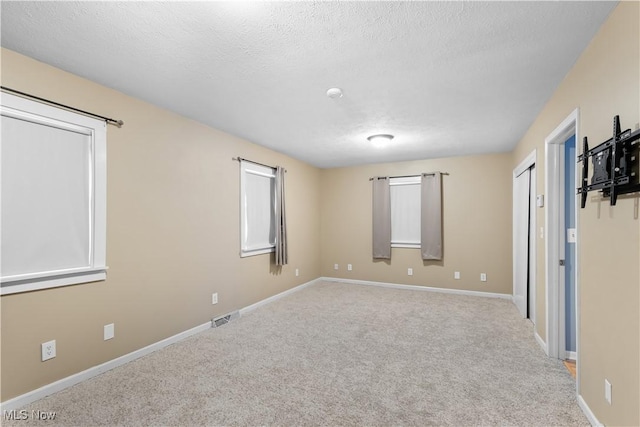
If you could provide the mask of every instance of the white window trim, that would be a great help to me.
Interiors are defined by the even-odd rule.
[[[275,242],[262,245],[252,246],[245,245],[247,238],[247,230],[248,226],[247,222],[246,205],[246,189],[245,174],[249,174],[269,178],[275,183],[275,169],[265,166],[259,165],[249,161],[241,160],[240,163],[240,206],[241,237],[240,246],[240,255],[242,258],[247,257],[275,252]],[[273,214],[275,218],[275,193],[274,196],[274,210]]]
[[[98,281],[106,279],[106,154],[106,123],[103,121],[6,93],[2,93],[0,100],[0,113],[4,116],[25,120],[85,134],[91,138],[90,149],[91,164],[89,176],[90,202],[92,209],[90,216],[90,248],[89,265],[85,267],[36,272],[11,276],[1,277],[0,295],[4,295]]]
[[[417,175],[417,176],[400,177],[394,178],[390,178],[389,182],[389,186],[421,185],[421,176]],[[401,242],[391,240],[391,248],[400,248],[421,249],[421,241],[413,242]]]

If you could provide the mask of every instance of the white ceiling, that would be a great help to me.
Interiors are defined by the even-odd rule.
[[[617,3],[613,2],[114,2],[1,2],[1,44],[5,47],[322,168],[382,162],[511,151]],[[395,134],[394,141],[374,147],[366,138],[375,133]],[[343,98],[329,99],[325,92],[332,87],[343,88]]]

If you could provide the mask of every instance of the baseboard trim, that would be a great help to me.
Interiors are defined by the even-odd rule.
[[[567,354],[567,358],[570,360],[576,361],[577,359],[577,352],[573,351],[567,351],[566,354]]]
[[[546,343],[540,336],[537,332],[538,331],[534,331],[534,335],[535,339],[542,349],[547,356],[549,355],[548,351],[548,347]]]
[[[412,285],[390,283],[370,281],[338,278],[330,277],[323,277],[319,279],[323,281],[373,286],[419,291],[425,291],[461,295],[505,299],[510,299],[513,297],[509,294],[505,294],[485,292],[454,289],[441,288]]]
[[[321,278],[317,278],[280,293],[267,298],[250,305],[239,310],[241,316],[246,314],[260,307],[275,301],[291,294],[297,292],[318,282],[322,279]]]
[[[211,321],[208,322],[149,345],[140,349],[85,370],[16,397],[0,403],[0,411],[14,410],[18,409],[52,394],[60,391],[120,366],[135,360],[191,336],[209,329],[212,327]]]
[[[603,427],[603,424],[599,422],[582,396],[578,394],[577,398],[578,404],[581,409],[590,423],[593,427]]]

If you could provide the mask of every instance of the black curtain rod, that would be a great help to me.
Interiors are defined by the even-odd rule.
[[[377,178],[379,179],[388,178],[404,178],[415,177],[419,177],[423,175],[436,175],[434,174],[439,173],[442,175],[449,175],[449,173],[447,172],[429,172],[431,173],[426,173],[411,175],[396,176],[382,177],[372,177],[368,179],[371,181]]]
[[[120,128],[123,126],[124,122],[121,120],[117,120],[96,114],[83,110],[79,109],[43,98],[23,92],[9,88],[4,86],[0,86],[1,90],[4,91],[16,94],[17,95],[52,105],[72,111],[103,120],[108,123],[112,124]]]
[[[276,169],[276,167],[257,162],[243,158],[239,157],[233,157],[232,160],[237,161],[245,161],[258,165],[274,169]],[[283,171],[287,172],[286,169]]]

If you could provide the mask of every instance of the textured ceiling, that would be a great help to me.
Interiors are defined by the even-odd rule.
[[[1,26],[2,46],[320,167],[331,167],[404,160],[511,151],[617,3],[613,2],[34,2],[1,2]],[[392,143],[374,145],[365,138],[378,132],[396,135]],[[338,86],[345,92],[343,98],[329,99],[326,90]]]

